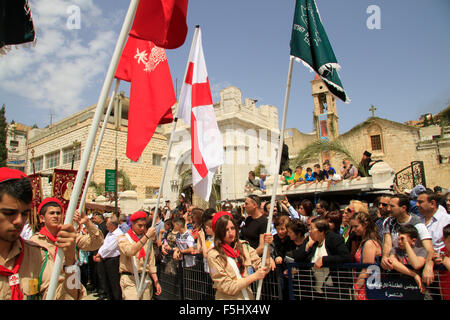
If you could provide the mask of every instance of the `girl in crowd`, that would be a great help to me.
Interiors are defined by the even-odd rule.
[[[289,234],[288,226],[291,221],[289,216],[285,215],[281,215],[274,218],[274,225],[277,232],[274,236],[273,243],[273,255],[276,264],[280,266],[283,262],[287,252],[291,251],[291,250],[295,249],[296,245],[292,239],[288,236]]]
[[[246,300],[253,299],[253,294],[250,288],[251,283],[263,279],[269,271],[270,254],[267,255],[266,267],[261,268],[261,259],[253,248],[249,246],[248,242],[239,239],[238,227],[231,214],[224,211],[215,214],[212,221],[212,229],[214,232],[214,248],[208,251],[208,262],[210,270],[210,276],[214,283],[213,286],[216,290],[216,300]],[[267,234],[271,239],[271,235]]]
[[[353,258],[356,263],[370,264],[374,264],[377,256],[381,256],[382,251],[381,246],[381,240],[379,236],[376,224],[368,213],[364,212],[358,212],[350,219],[350,224],[353,231],[357,236],[361,237],[361,241]],[[354,287],[357,300],[367,300],[366,296],[365,279],[369,276],[366,272],[366,268],[363,268],[357,277],[355,276],[355,282]]]

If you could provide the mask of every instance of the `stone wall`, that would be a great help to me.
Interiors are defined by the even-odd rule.
[[[117,154],[119,171],[121,168],[129,177],[139,199],[146,199],[146,191],[154,190],[159,188],[163,164],[163,159],[167,150],[167,140],[160,128],[156,132],[142,154],[141,158],[137,162],[133,162],[126,157],[127,127],[123,125],[120,127],[120,131],[116,131],[111,120],[106,129],[91,180],[98,184],[105,182],[105,169],[115,169],[116,147],[116,132],[117,134]],[[67,126],[61,130],[52,130],[39,135],[29,142],[28,156],[31,160],[31,149],[35,150],[35,159],[44,155],[44,173],[51,173],[53,168],[45,168],[45,155],[55,151],[60,150],[60,163],[56,168],[67,169],[71,169],[71,162],[63,164],[63,157],[62,150],[66,148],[70,148],[75,140],[81,142],[81,155],[84,150],[86,141],[90,128],[92,118],[87,117],[87,119],[81,122],[77,121]],[[99,127],[96,140],[89,159],[88,171],[94,155],[95,148],[100,131]],[[153,157],[154,153],[161,156],[159,165],[153,165]],[[74,161],[74,170],[78,169],[81,161]],[[28,163],[28,172],[30,173],[32,169]]]

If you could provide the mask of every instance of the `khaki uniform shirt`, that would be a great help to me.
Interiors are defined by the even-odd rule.
[[[104,239],[101,230],[94,226],[91,226],[91,228],[87,228],[87,235],[78,234],[75,241],[77,251],[78,250],[89,251],[93,251],[97,250],[102,246]],[[55,258],[55,253],[56,247],[55,243],[49,239],[44,235],[37,233],[29,239],[37,243],[48,250],[49,257],[53,262]]]
[[[128,300],[136,300],[137,298],[136,283],[134,273],[131,251],[131,247],[135,242],[131,243],[127,238],[126,234],[118,235],[118,246],[120,254],[119,273],[127,272],[132,274],[130,275],[122,274],[120,280],[120,287],[121,285],[123,299]],[[147,263],[146,270],[148,273],[156,273],[157,271],[155,263],[155,254],[154,255],[153,245],[149,257],[149,262]],[[143,300],[151,299],[153,288],[150,275],[145,276],[149,281],[142,297]],[[138,258],[140,249],[135,255],[136,267],[139,273],[139,277],[141,277],[144,263],[145,261],[145,257],[140,259]],[[147,250],[148,241],[143,248]]]
[[[212,288],[216,289],[216,300],[244,300],[244,297],[242,293],[242,289],[245,284],[245,279],[243,279],[249,275],[249,269],[251,266],[255,272],[261,265],[261,259],[254,249],[249,245],[247,241],[240,240],[243,250],[243,263],[245,268],[244,273],[241,279],[238,279],[234,270],[230,263],[222,258],[216,248],[209,249],[207,257],[210,270],[210,275],[214,283]],[[254,297],[251,289],[249,285],[246,289],[250,300],[254,300]],[[270,268],[270,256],[268,253],[267,258],[266,267]]]
[[[22,262],[18,272],[20,279],[20,289],[24,296],[24,300],[31,299],[45,299],[46,297],[53,269],[53,260],[48,258],[43,270],[46,249],[33,242],[28,240],[24,240],[24,248],[25,250]],[[15,262],[22,250],[22,246],[20,240],[16,240],[13,244],[12,248],[6,260],[0,257],[0,264],[11,270],[14,266]],[[11,289],[9,285],[8,277],[4,276],[0,276],[0,300],[11,300]],[[67,292],[64,285],[64,276],[61,282],[60,280],[55,293],[55,299],[60,300],[73,299]],[[38,284],[41,271],[42,271],[40,292],[38,289]]]

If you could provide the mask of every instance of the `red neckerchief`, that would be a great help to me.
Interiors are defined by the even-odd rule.
[[[47,230],[45,226],[41,228],[39,232],[41,235],[45,235],[48,239],[54,243],[55,243],[55,247],[56,247],[54,256],[54,260],[56,259],[58,248],[56,245],[56,237],[55,237]]]
[[[240,255],[239,251],[234,249],[229,245],[223,242],[222,247],[224,251],[227,256],[232,258],[235,259],[239,257],[240,257]],[[237,260],[236,263],[238,267],[239,270],[240,268],[240,264]]]
[[[140,240],[132,230],[131,228],[130,228],[127,233],[129,234],[133,241],[134,240],[136,242],[140,241]],[[144,248],[142,247],[140,250],[138,258],[142,258],[144,259],[146,255]]]
[[[18,257],[15,262],[15,264],[12,270],[10,270],[5,267],[1,265],[0,266],[0,275],[3,276],[11,276],[17,274],[20,268],[23,258],[25,249],[24,246],[24,241],[21,237],[19,238],[22,248],[22,249]],[[18,285],[21,283],[18,283],[14,285],[10,285],[11,291],[11,300],[23,300],[23,294],[20,290],[20,286]]]

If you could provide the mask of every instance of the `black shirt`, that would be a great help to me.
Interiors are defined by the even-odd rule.
[[[313,172],[312,177],[316,179],[318,182],[319,180],[319,182],[324,180],[325,179],[325,175],[323,171],[321,171],[323,170],[319,171],[319,173]]]
[[[251,247],[255,249],[259,246],[259,242],[260,234],[266,233],[267,226],[268,220],[264,214],[259,217],[260,218],[254,219],[250,216],[245,219],[245,225],[241,229],[240,238],[248,241]]]

